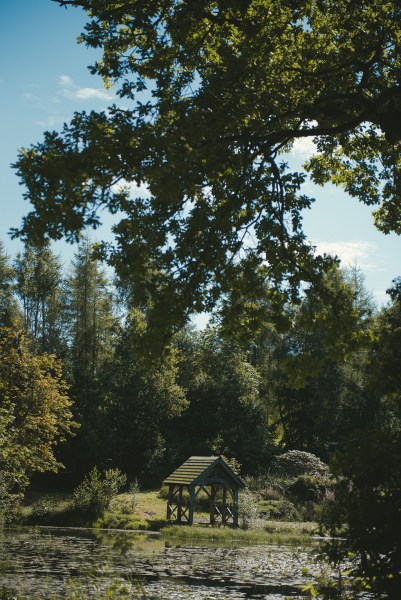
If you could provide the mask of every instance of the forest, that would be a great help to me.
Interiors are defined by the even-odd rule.
[[[278,456],[291,450],[309,452],[330,465],[337,478],[335,511],[330,516],[334,528],[347,523],[355,538],[348,544],[365,559],[363,575],[377,578],[377,552],[388,549],[380,589],[397,580],[398,554],[401,416],[398,403],[401,320],[401,284],[394,280],[387,305],[378,309],[365,287],[359,269],[334,268],[326,277],[324,290],[306,289],[301,302],[285,306],[287,325],[283,329],[266,321],[251,344],[225,330],[216,313],[203,331],[190,324],[175,334],[169,347],[159,357],[150,359],[141,346],[147,318],[146,308],[134,304],[129,286],[101,266],[88,237],[78,245],[72,264],[64,265],[48,244],[40,248],[28,245],[12,260],[1,246],[1,363],[2,433],[0,450],[2,507],[10,506],[31,485],[34,489],[71,491],[95,465],[101,471],[117,468],[129,478],[148,488],[159,487],[164,477],[191,455],[223,455],[227,460],[234,459],[243,476],[268,477]],[[343,311],[339,317],[327,302],[326,288],[341,290]],[[314,499],[314,481],[307,477],[301,480],[301,497]],[[347,318],[347,341],[340,340],[341,320]],[[307,517],[316,520],[320,516],[312,511]],[[288,510],[283,517],[294,518]]]

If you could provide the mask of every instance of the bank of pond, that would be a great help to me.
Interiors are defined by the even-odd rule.
[[[264,504],[255,505],[244,495],[239,528],[211,526],[201,501],[194,526],[178,526],[167,522],[165,492],[158,490],[141,492],[137,489],[114,497],[105,511],[96,517],[78,511],[71,500],[71,495],[30,493],[15,512],[13,525],[4,527],[0,539],[0,600],[68,600],[140,598],[157,600],[189,598],[194,600],[213,599],[245,599],[284,600],[316,596],[318,589],[337,581],[347,582],[342,569],[334,570],[322,557],[320,545],[324,542],[316,522],[276,520],[266,513]]]

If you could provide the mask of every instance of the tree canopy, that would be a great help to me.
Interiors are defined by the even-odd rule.
[[[72,419],[71,402],[66,393],[67,387],[61,376],[61,364],[54,355],[47,354],[35,355],[30,351],[27,339],[23,331],[0,327],[0,334],[0,455],[0,504],[15,492],[23,492],[34,472],[57,471],[62,465],[56,458],[55,447],[69,436],[77,425]]]
[[[114,105],[105,112],[78,113],[60,132],[46,132],[42,142],[21,151],[15,167],[34,207],[15,234],[34,241],[46,238],[76,240],[84,228],[99,226],[101,208],[119,216],[114,226],[115,244],[98,244],[98,253],[115,266],[121,277],[131,277],[138,302],[150,305],[149,327],[156,326],[163,307],[163,327],[168,333],[182,326],[189,313],[212,309],[225,294],[258,298],[266,294],[267,280],[270,305],[274,314],[286,299],[296,300],[304,282],[317,282],[332,260],[317,255],[302,230],[302,212],[314,202],[301,189],[308,172],[315,182],[341,185],[358,200],[375,207],[375,224],[381,231],[401,233],[399,202],[401,166],[399,159],[401,96],[401,11],[397,1],[341,0],[196,0],[52,0],[63,6],[71,5],[88,11],[89,21],[80,39],[89,47],[102,49],[103,55],[90,70],[102,76],[107,86],[113,86],[125,107]],[[289,170],[284,158],[296,139],[313,138],[317,151],[300,173]],[[147,194],[131,193],[135,185],[147,187]]]

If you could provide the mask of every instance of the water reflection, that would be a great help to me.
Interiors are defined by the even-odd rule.
[[[173,600],[177,598],[203,599],[213,598],[282,600],[286,597],[301,598],[300,590],[305,581],[309,581],[315,569],[317,576],[319,568],[313,561],[314,547],[277,546],[269,545],[220,547],[216,545],[173,545],[165,542],[160,536],[147,533],[40,528],[34,530],[6,531],[0,541],[0,573],[2,586],[15,589],[30,598],[37,598],[42,594],[42,598],[100,598],[108,586],[125,586],[128,595],[111,597],[141,597]],[[71,596],[71,586],[84,589],[83,595]],[[310,574],[306,578],[306,569]]]

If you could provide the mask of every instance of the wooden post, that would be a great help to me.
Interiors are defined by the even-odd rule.
[[[227,521],[227,489],[224,485],[223,491],[222,510],[222,525],[225,525]]]
[[[195,493],[195,486],[189,486],[189,513],[188,522],[191,527],[193,524],[195,501],[196,494]]]
[[[177,523],[180,524],[181,524],[182,512],[182,496],[183,486],[181,485],[179,486],[178,501],[177,519]]]
[[[234,489],[232,490],[233,494],[233,525],[234,527],[238,527],[238,489]]]
[[[215,486],[211,485],[210,504],[210,524],[214,525],[215,523],[215,502],[216,490]]]
[[[174,485],[173,484],[169,484],[169,488],[167,506],[167,520],[170,520],[172,513],[171,507],[173,499],[173,489]]]

